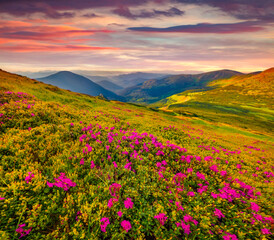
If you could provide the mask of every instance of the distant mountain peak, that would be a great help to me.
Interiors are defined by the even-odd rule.
[[[84,77],[80,75],[72,72],[70,71],[60,71],[51,75],[66,75],[64,76],[68,75],[67,76],[73,75],[77,75],[82,77]]]
[[[37,80],[49,84],[65,89],[76,92],[81,93],[87,94],[93,96],[97,96],[101,94],[102,94],[108,99],[110,99],[122,101],[125,99],[111,91],[104,88],[98,84],[87,78],[81,75],[68,71],[61,71],[54,74],[41,78],[37,78]]]
[[[152,78],[148,80],[142,82],[132,87],[129,87],[121,91],[121,94],[126,97],[130,101],[139,101],[139,99],[143,99],[143,101],[149,103],[157,101],[165,98],[174,94],[179,93],[186,90],[193,89],[199,89],[204,87],[212,81],[219,79],[226,79],[232,77],[232,76],[243,75],[243,73],[227,69],[222,69],[224,70],[219,70],[208,72],[196,74],[185,74],[173,75],[161,78],[155,79]]]

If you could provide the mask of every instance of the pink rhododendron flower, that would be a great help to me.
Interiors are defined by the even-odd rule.
[[[238,240],[237,236],[235,234],[225,233],[227,234],[223,236],[223,239],[226,240]]]
[[[262,234],[267,235],[268,234],[272,234],[269,229],[265,228],[260,230],[262,231]]]
[[[4,197],[0,197],[0,200],[4,200],[5,198]]]
[[[87,152],[91,152],[92,151],[92,147],[88,144],[86,144]]]
[[[29,230],[25,230],[22,228],[26,226],[26,224],[21,224],[21,226],[20,224],[16,230],[16,232],[20,234],[19,238],[21,238],[29,234],[32,228],[28,229]]]
[[[192,192],[188,192],[187,195],[192,197],[195,196],[195,193],[191,191]]]
[[[173,178],[174,183],[179,186],[180,186],[180,185],[184,180],[184,178],[188,178],[186,177],[188,176],[180,172],[176,174]]]
[[[226,171],[222,171],[220,172],[221,176],[226,176],[227,174],[227,172]]]
[[[216,208],[215,207],[214,215],[218,217],[219,218],[226,217],[222,214],[221,210],[220,210]]]
[[[109,218],[103,218],[100,220],[102,224],[100,225],[101,229],[101,231],[106,232],[106,228],[108,224],[110,224]]]
[[[164,225],[167,219],[166,215],[164,213],[160,213],[157,215],[153,217],[155,218],[159,221],[161,225]]]
[[[124,202],[125,208],[128,208],[126,209],[131,208],[133,207],[133,203],[131,199],[132,198],[127,198]]]
[[[53,183],[47,182],[48,187],[53,187]]]
[[[260,208],[256,203],[252,202],[250,203],[251,205],[251,210],[257,212],[261,209]]]
[[[215,172],[216,172],[220,171],[218,170],[218,166],[217,165],[213,165],[209,167],[210,169],[211,170]]]
[[[25,178],[26,183],[29,183],[32,179],[33,177],[34,179],[34,174],[31,173],[33,172],[28,172],[29,175]]]
[[[113,205],[113,203],[118,201],[118,199],[112,198],[108,201],[108,205],[107,205],[110,209]]]
[[[80,161],[80,165],[84,165],[84,159],[83,157]]]
[[[196,191],[201,194],[206,191],[207,191],[208,186],[203,186]]]
[[[116,196],[117,198],[120,189],[121,187],[121,185],[117,183],[113,183],[109,188],[110,193],[112,196]]]
[[[132,170],[131,165],[133,164],[131,162],[127,163],[124,167],[126,169]]]
[[[115,161],[114,160],[113,164],[116,169],[118,167]]]
[[[129,221],[125,220],[124,219],[121,223],[121,225],[126,232],[128,232],[132,227],[131,228],[131,223]]]
[[[264,220],[273,224],[274,223],[274,219],[271,217],[264,217]]]
[[[158,173],[159,177],[159,179],[162,178],[164,178],[163,174],[159,171]]]
[[[198,225],[198,221],[194,219],[191,221],[197,226]]]
[[[217,198],[218,196],[218,194],[216,194],[212,192],[211,191],[211,195],[213,198]]]
[[[192,221],[193,217],[192,219],[192,216],[188,215],[185,215],[183,218],[183,219],[186,223]]]
[[[83,214],[79,211],[76,213],[76,219],[75,217],[76,221],[79,221],[79,218],[77,218]]]
[[[254,214],[253,212],[253,216],[254,216],[256,220],[261,221],[263,221],[263,216],[259,214]]]
[[[162,163],[165,167],[167,164],[168,163],[164,160],[163,159]]]
[[[121,211],[118,211],[117,213],[120,218],[123,214]]]
[[[95,166],[94,161],[91,161],[91,168],[92,170]]]
[[[177,211],[181,210],[184,211],[184,208],[182,207],[180,202],[175,202],[175,203],[177,207]]]
[[[191,233],[190,229],[190,225],[189,224],[185,224],[181,219],[181,223],[176,223],[177,228],[178,227],[181,226],[184,231],[185,234],[189,235]]]
[[[162,163],[161,162],[157,162],[156,165],[159,169],[162,165]]]
[[[197,172],[196,175],[199,179],[205,180],[205,176],[203,174],[199,172]]]
[[[55,182],[55,183],[46,182],[49,187],[53,187],[54,186],[62,188],[66,191],[70,189],[68,188],[75,187],[76,185],[76,183],[71,181],[71,179],[70,179],[65,176],[65,173],[60,173],[60,176],[58,178],[54,178]]]

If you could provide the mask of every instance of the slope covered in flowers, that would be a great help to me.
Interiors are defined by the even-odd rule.
[[[94,98],[90,99],[101,104],[91,104],[88,108],[43,101],[27,93],[7,91],[0,92],[1,109],[0,118],[0,236],[4,239],[182,239],[271,239],[273,231],[273,152],[269,143],[242,136],[224,135],[205,128],[194,126],[173,117],[134,106],[117,102],[107,102]]]

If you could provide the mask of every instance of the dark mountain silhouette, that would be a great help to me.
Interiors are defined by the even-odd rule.
[[[219,79],[224,79],[229,78],[236,75],[242,75],[242,73],[230,70],[220,70],[216,71],[198,74],[187,74],[175,75],[166,77],[159,79],[154,79],[148,80],[135,86],[125,89],[120,92],[121,95],[126,97],[128,101],[135,101],[151,103],[162,99],[177,93],[179,93],[189,89],[197,89],[205,87],[208,83],[214,80]]]
[[[59,72],[43,78],[37,78],[37,80],[45,83],[53,85],[58,87],[76,92],[81,93],[87,94],[93,96],[97,96],[101,94],[107,98],[107,99],[123,101],[125,99],[124,98],[102,87],[96,83],[95,83],[89,79],[80,75],[67,71],[62,71],[60,72]]]

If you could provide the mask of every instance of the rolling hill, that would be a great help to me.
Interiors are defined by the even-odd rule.
[[[87,94],[93,96],[97,96],[101,94],[108,99],[115,100],[124,101],[124,98],[104,88],[96,83],[95,83],[89,79],[80,75],[67,71],[62,71],[43,78],[37,78],[37,80],[42,82],[56,86],[65,89],[76,92],[81,93]]]
[[[219,79],[229,78],[236,75],[242,75],[242,73],[234,71],[228,70],[222,70],[216,71],[206,73],[198,74],[185,74],[170,76],[159,79],[152,79],[139,84],[121,91],[120,94],[126,97],[128,101],[150,103],[155,102],[172,95],[190,89],[197,89],[205,87],[208,83],[214,80]]]
[[[266,132],[270,135],[274,128],[274,68],[272,68],[259,73],[255,73],[243,75],[235,76],[228,79],[218,80],[213,81],[207,84],[204,89],[196,90],[190,90],[177,94],[171,96],[153,105],[166,110],[175,112],[185,116],[196,117],[203,120],[213,122],[218,122],[243,128],[249,128],[256,132]]]
[[[198,123],[195,117],[186,117],[176,116],[172,113],[133,104],[115,101],[106,101],[98,97],[72,92],[25,77],[0,70],[0,239],[6,240],[23,238],[35,240],[46,239],[142,239],[146,240],[167,239],[266,239],[272,239],[274,218],[273,209],[273,143],[264,138],[264,131],[254,135],[247,129],[243,131],[226,131],[217,127],[213,121],[206,125]],[[265,83],[271,83],[268,78],[269,73],[265,72],[260,79]]]

